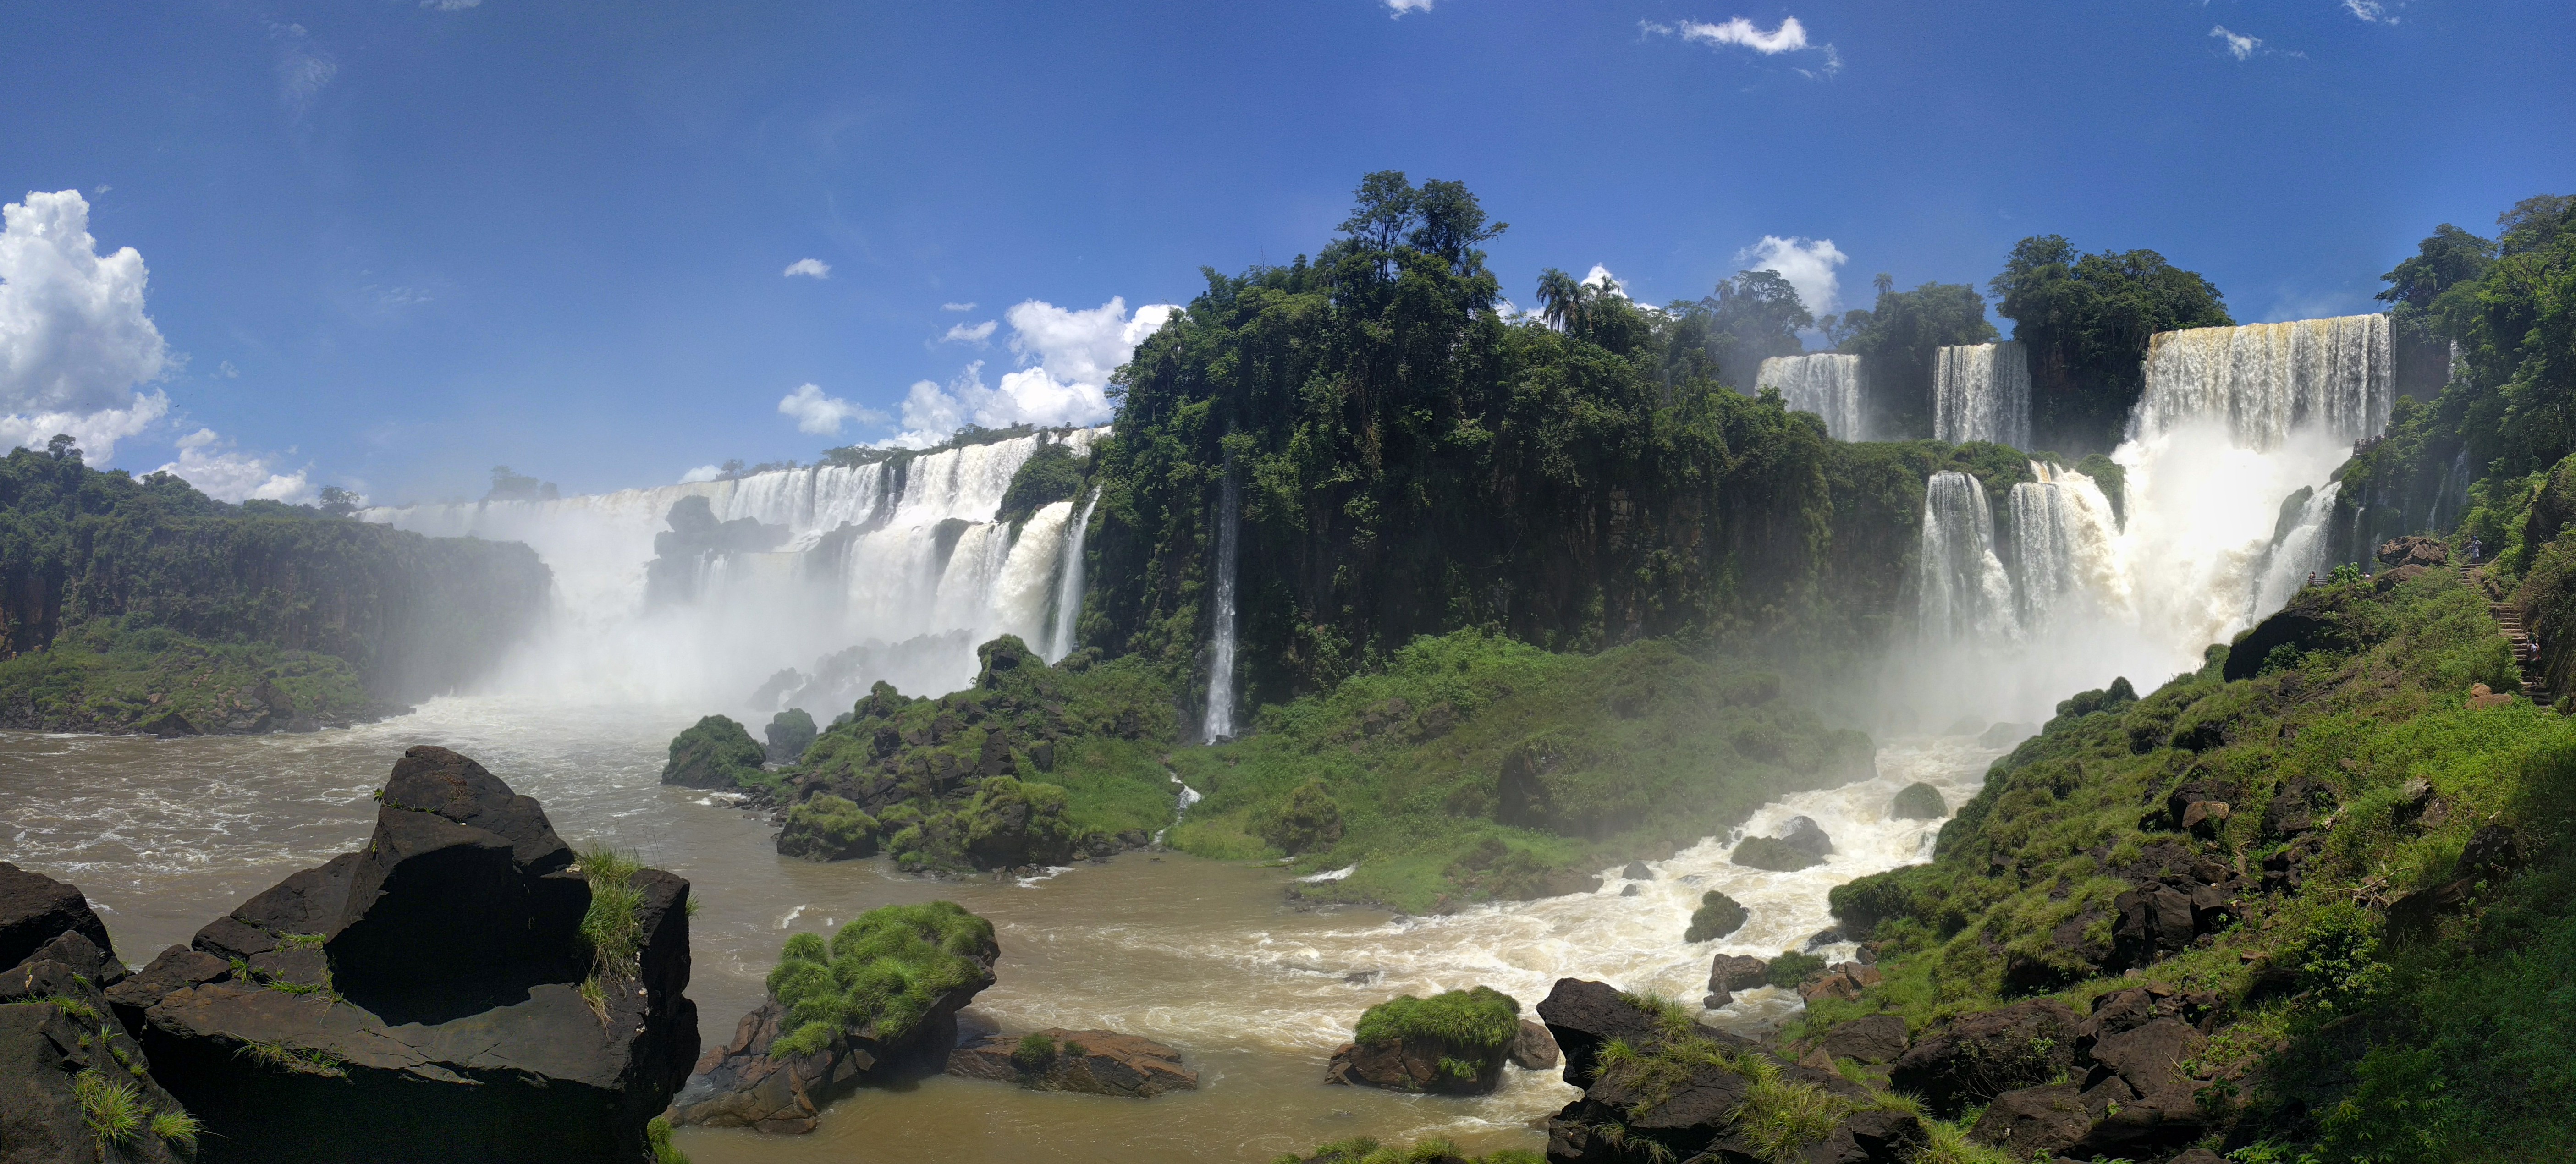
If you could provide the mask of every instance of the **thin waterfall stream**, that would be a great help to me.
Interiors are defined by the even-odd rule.
[[[1236,676],[1235,670],[1240,510],[1239,484],[1229,455],[1221,488],[1217,523],[1216,576],[1213,599],[1213,621],[1208,658],[1208,693],[1202,742],[1213,744],[1235,735]]]

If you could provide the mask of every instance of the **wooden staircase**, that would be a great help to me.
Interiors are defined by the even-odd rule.
[[[2524,616],[2520,607],[2504,602],[2489,602],[2489,613],[2509,640],[2520,670],[2522,695],[2545,707],[2552,703],[2552,698],[2546,687],[2546,673],[2532,646],[2532,638],[2524,623]],[[2463,581],[2475,588],[2482,590],[2474,568],[2465,564],[2458,568]]]

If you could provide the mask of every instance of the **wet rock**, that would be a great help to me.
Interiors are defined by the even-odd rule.
[[[1633,861],[1624,868],[1622,875],[1623,879],[1633,881],[1653,881],[1655,877],[1651,869],[1642,861]]]
[[[960,1077],[1014,1083],[1028,1090],[1073,1092],[1149,1099],[1176,1090],[1196,1089],[1199,1076],[1183,1066],[1180,1052],[1144,1038],[1107,1031],[1052,1028],[1028,1036],[996,1034],[957,1048],[947,1057],[946,1072]],[[1035,1053],[1040,1040],[1046,1044],[1045,1055]]]
[[[818,728],[810,713],[801,708],[793,708],[777,713],[764,730],[767,743],[765,754],[769,762],[784,764],[793,763],[800,759],[818,735]]]
[[[192,736],[202,734],[199,729],[180,713],[174,710],[140,722],[137,726],[137,731],[164,739]]]
[[[1792,872],[1822,863],[1822,858],[1773,837],[1750,837],[1739,843],[1730,856],[1731,864],[1776,872]]]
[[[1833,1058],[1852,1059],[1871,1064],[1891,1064],[1901,1057],[1910,1045],[1907,1025],[1902,1015],[1880,1014],[1857,1019],[1834,1028],[1826,1034],[1821,1046]]]
[[[2034,999],[1998,1009],[1969,1014],[1924,1035],[1891,1066],[1891,1084],[1920,1096],[1935,1113],[1950,1119],[1967,1106],[1988,1101],[2007,1091],[2043,1083],[2075,1067],[2075,1040],[2085,1021],[2055,999]]]
[[[1623,885],[1620,896],[1625,897],[1635,897],[1641,894],[1640,888],[1634,884]]]
[[[1834,851],[1832,843],[1826,833],[1810,818],[1802,815],[1791,818],[1780,836],[1781,843],[1820,859],[1826,857]]]
[[[722,715],[709,715],[673,738],[668,751],[668,760],[659,780],[662,784],[705,789],[728,790],[759,781],[767,752],[740,723]]]
[[[0,967],[15,966],[65,933],[78,933],[99,950],[112,952],[111,937],[78,888],[0,860]]]
[[[1509,1053],[1509,1059],[1515,1066],[1529,1070],[1550,1070],[1559,1066],[1561,1055],[1555,1040],[1543,1024],[1523,1019]]]
[[[1768,965],[1763,959],[1742,955],[1719,954],[1713,959],[1709,981],[1709,990],[1716,992],[1749,989],[1767,984]]]
[[[636,896],[633,958],[602,966],[577,935],[592,889],[539,807],[466,758],[441,748],[409,749],[382,793],[376,829],[366,849],[292,876],[201,930],[192,947],[174,947],[108,996],[120,1015],[134,1015],[162,1082],[207,1124],[206,1161],[630,1161],[643,1156],[645,1123],[668,1103],[697,1047],[695,1008],[684,995],[689,973],[686,881],[660,870],[636,870],[623,885]]]
[[[1948,815],[1947,807],[1937,788],[1928,783],[1918,781],[1899,791],[1891,802],[1889,813],[1890,819],[1911,820],[1938,820]]]
[[[1694,912],[1684,935],[1684,941],[1692,943],[1722,939],[1740,930],[1749,918],[1749,911],[1723,892],[1709,891],[1704,893],[1699,908]]]

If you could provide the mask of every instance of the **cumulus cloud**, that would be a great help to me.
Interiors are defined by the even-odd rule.
[[[973,302],[948,302],[942,304],[942,310],[952,312],[972,312],[978,305]]]
[[[420,7],[441,11],[461,11],[479,6],[483,0],[421,0]]]
[[[1625,285],[1608,270],[1605,264],[1595,263],[1579,283],[1585,286],[1607,289],[1609,293],[1622,298],[1629,298]]]
[[[970,325],[962,323],[953,326],[942,336],[943,342],[955,342],[970,343],[981,347],[987,342],[998,327],[998,321],[988,320],[981,323]]]
[[[1079,384],[1105,385],[1111,373],[1130,358],[1135,348],[1181,309],[1175,304],[1151,304],[1138,307],[1130,318],[1122,297],[1116,297],[1099,307],[1087,310],[1069,310],[1036,300],[1023,301],[1004,314],[1015,331],[1009,345],[1022,364],[1037,363],[1060,379]]]
[[[1838,51],[1832,43],[1812,43],[1802,23],[1796,17],[1785,17],[1778,26],[1766,32],[1747,19],[1739,16],[1724,22],[1682,21],[1669,24],[1642,20],[1639,27],[1647,34],[1679,37],[1684,41],[1718,47],[1741,47],[1765,56],[1812,52],[1818,54],[1820,61],[1816,69],[1797,69],[1801,74],[1820,79],[1839,71],[1841,64]]]
[[[820,280],[828,278],[831,270],[830,265],[819,259],[809,257],[797,260],[786,267],[783,272],[783,277],[808,277]]]
[[[684,484],[712,482],[717,480],[722,476],[723,470],[721,466],[712,464],[695,467],[687,471],[679,478],[679,482]]]
[[[900,413],[903,431],[881,443],[898,447],[924,447],[944,440],[959,427],[970,423],[987,427],[1088,425],[1107,421],[1114,411],[1107,394],[1109,376],[1129,359],[1135,348],[1181,309],[1175,304],[1140,305],[1131,315],[1120,296],[1097,308],[1074,311],[1036,300],[1023,301],[1004,314],[1014,333],[1009,343],[1019,365],[989,386],[981,376],[984,361],[973,362],[945,385],[926,379],[910,385]]]
[[[270,458],[239,452],[211,429],[202,428],[178,440],[178,458],[159,469],[182,478],[209,496],[232,503],[254,498],[295,504],[311,502],[318,493],[303,469],[280,473]]]
[[[88,205],[76,189],[52,193],[30,192],[23,202],[0,206],[0,414],[0,435],[15,444],[40,445],[59,432],[76,436],[92,459],[107,460],[116,441],[136,434],[169,411],[165,394],[137,390],[166,371],[174,360],[144,308],[147,269],[132,246],[101,256],[88,229]]]
[[[1391,18],[1400,18],[1408,12],[1429,11],[1433,6],[1434,0],[1384,0],[1386,6],[1391,12]]]
[[[1805,306],[1819,317],[1839,310],[1838,278],[1834,269],[1848,260],[1829,239],[1785,238],[1766,234],[1759,242],[1738,252],[1734,258],[1742,269],[1776,271],[1795,288]]]
[[[2223,49],[2239,61],[2246,60],[2258,50],[2263,42],[2260,38],[2231,32],[2222,25],[2213,27],[2208,35],[2223,40]]]
[[[320,47],[301,24],[270,24],[270,39],[276,48],[276,68],[282,98],[299,116],[335,77],[339,67],[333,55]]]
[[[806,383],[781,399],[777,405],[777,411],[796,420],[801,431],[818,435],[838,435],[844,423],[854,421],[864,424],[882,423],[886,418],[882,413],[847,400],[827,395],[816,384]]]

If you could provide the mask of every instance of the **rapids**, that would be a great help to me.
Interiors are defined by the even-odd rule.
[[[1863,874],[1926,859],[1939,822],[1886,820],[1884,810],[1899,787],[1927,779],[1954,808],[1975,792],[1996,752],[1963,737],[1897,740],[1880,752],[1877,778],[1764,806],[1746,828],[1771,833],[1796,814],[1818,820],[1837,845],[1827,863],[1798,873],[1767,873],[1728,865],[1729,838],[1713,839],[1651,865],[1658,877],[1627,898],[1614,868],[1600,892],[1431,917],[1396,917],[1365,909],[1300,911],[1285,901],[1283,870],[1140,852],[1038,878],[931,881],[894,875],[882,860],[823,865],[778,858],[767,825],[703,792],[658,785],[664,740],[696,716],[696,708],[578,707],[482,697],[438,699],[397,720],[322,734],[155,739],[0,733],[0,816],[10,860],[78,884],[98,906],[124,958],[138,964],[287,874],[357,845],[372,827],[374,791],[402,746],[435,741],[472,755],[543,804],[567,840],[619,846],[691,878],[703,907],[693,923],[694,997],[709,1045],[728,1038],[790,932],[823,931],[877,905],[946,897],[994,920],[1003,952],[998,985],[979,997],[968,1018],[1005,1029],[1106,1026],[1171,1043],[1202,1076],[1202,1090],[1145,1102],[1041,1093],[940,1077],[906,1091],[866,1091],[833,1107],[818,1133],[803,1138],[684,1128],[678,1142],[701,1164],[756,1161],[937,1160],[1267,1161],[1279,1153],[1364,1133],[1393,1142],[1439,1134],[1477,1151],[1540,1145],[1531,1124],[1574,1094],[1555,1074],[1511,1070],[1497,1095],[1469,1101],[1322,1085],[1324,1063],[1364,1007],[1392,996],[1488,983],[1533,1006],[1558,976],[1581,975],[1697,1001],[1715,952],[1776,954],[1827,927],[1826,889]],[[1679,941],[1702,891],[1724,890],[1752,911],[1746,928],[1721,943]],[[1716,1019],[1750,1029],[1796,1010],[1795,995],[1768,988],[1745,993]]]

